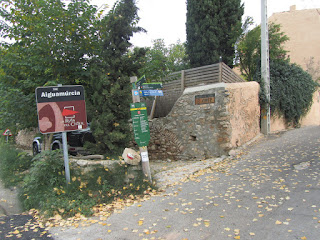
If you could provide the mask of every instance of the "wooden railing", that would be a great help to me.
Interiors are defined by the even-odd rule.
[[[197,86],[201,85],[205,85],[223,82],[225,83],[229,83],[244,82],[244,80],[239,76],[230,68],[224,63],[219,63],[215,64],[181,71],[170,74],[163,82],[163,88],[164,96],[159,98],[158,98],[156,107],[155,112],[155,117],[163,117],[167,115],[171,110],[174,104],[177,100],[182,94],[185,88]],[[151,102],[147,100],[148,109],[150,109]]]

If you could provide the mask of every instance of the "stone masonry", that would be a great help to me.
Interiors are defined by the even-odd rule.
[[[227,154],[230,150],[243,144],[249,141],[255,137],[260,133],[259,120],[260,111],[258,98],[259,86],[255,81],[248,83],[221,83],[189,88],[185,89],[184,94],[180,97],[167,117],[155,119],[150,123],[151,140],[148,149],[151,160],[161,159],[180,160],[198,160],[215,157]],[[197,105],[195,103],[196,96],[199,97],[214,96],[214,103],[208,103]],[[240,116],[233,116],[237,114]]]

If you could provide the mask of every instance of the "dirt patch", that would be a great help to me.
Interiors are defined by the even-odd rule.
[[[170,162],[161,160],[156,160],[154,161],[150,161],[150,166],[151,172],[153,175],[160,172],[171,170],[177,168],[183,167],[194,163],[199,161],[194,160],[192,161],[181,161],[183,160],[178,161],[174,161]]]

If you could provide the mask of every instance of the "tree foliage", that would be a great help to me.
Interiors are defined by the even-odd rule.
[[[163,39],[158,39],[153,41],[153,46],[147,50],[143,68],[139,70],[140,75],[146,75],[147,80],[151,82],[152,81],[160,81],[164,79],[168,74],[188,68],[188,62],[186,53],[185,44],[178,42],[175,44],[171,44],[168,48],[165,44]]]
[[[86,69],[88,58],[92,56],[97,41],[96,30],[97,19],[95,15],[97,10],[86,1],[73,0],[66,6],[63,1],[57,0],[44,1],[46,0],[33,1],[17,0],[15,1],[3,0],[1,4],[1,37],[11,39],[12,43],[3,43],[0,52],[1,56],[0,67],[2,74],[0,74],[0,88],[3,93],[1,103],[6,99],[12,99],[13,101],[7,102],[0,114],[0,118],[1,124],[7,124],[21,128],[36,126],[36,110],[34,98],[35,87],[62,84],[71,84],[80,83],[86,80],[88,76]],[[27,117],[19,117],[23,115]]]
[[[236,57],[238,64],[239,62],[241,72],[245,79],[249,81],[253,81],[253,77],[257,70],[259,66],[261,57],[261,27],[257,25],[257,27],[242,35],[237,45],[237,52]],[[270,59],[286,59],[288,51],[284,50],[284,43],[290,39],[281,30],[281,26],[278,24],[271,23],[268,28],[269,30],[269,55]]]
[[[221,55],[223,61],[229,66],[232,67],[235,54],[235,44],[242,32],[241,25],[242,27],[241,18],[244,12],[244,6],[241,2],[241,0],[209,0],[205,1],[191,0],[187,0],[187,21],[186,25],[187,37],[187,53],[189,57],[191,67],[195,67],[217,63]]]
[[[91,76],[87,88],[88,102],[88,110],[92,124],[93,132],[98,144],[93,146],[97,152],[103,152],[120,153],[127,144],[132,139],[129,126],[130,113],[129,108],[131,100],[131,91],[130,76],[137,75],[137,71],[141,66],[141,60],[145,53],[145,49],[139,49],[137,48],[130,52],[131,43],[129,41],[133,34],[143,30],[137,26],[138,19],[137,12],[137,8],[134,0],[122,0],[115,4],[112,10],[103,18],[100,31],[101,37],[100,46],[100,50],[90,64],[90,72]]]
[[[317,85],[312,79],[312,77],[299,66],[295,64],[291,64],[287,55],[288,51],[284,49],[284,43],[290,39],[281,30],[281,25],[272,23],[269,26],[269,46],[270,68],[270,108],[272,114],[276,113],[283,116],[288,124],[295,126],[299,125],[299,122],[303,116],[307,113],[312,104],[313,94]],[[248,81],[255,81],[259,82],[261,86],[260,101],[261,106],[267,102],[264,92],[263,82],[261,80],[261,29],[259,25],[250,31],[242,35],[237,46],[237,60],[239,63],[242,74]]]
[[[14,1],[2,0],[0,7],[1,22],[0,27],[1,36],[13,41],[9,43],[2,43],[0,65],[0,100],[3,107],[0,112],[0,124],[6,127],[15,126],[21,128],[37,126],[37,116],[34,96],[36,87],[43,86],[53,86],[59,84],[81,84],[85,86],[88,118],[92,123],[93,133],[97,141],[96,150],[102,152],[111,151],[118,152],[131,138],[128,120],[130,116],[129,107],[131,95],[129,77],[137,74],[146,50],[137,48],[128,53],[131,46],[129,41],[133,34],[143,30],[137,26],[138,21],[137,8],[134,0],[118,0],[109,13],[105,15],[90,4],[89,0],[72,0],[67,2],[60,0],[18,0]]]
[[[275,59],[270,62],[270,108],[272,114],[276,113],[282,115],[288,124],[295,126],[299,125],[299,122],[304,115],[308,112],[313,102],[313,95],[318,85],[315,81],[313,81],[311,76],[299,66],[295,64],[291,64],[289,60]],[[257,72],[253,78],[262,85],[260,67],[258,67]],[[262,91],[260,98],[260,104],[265,104],[266,100]]]

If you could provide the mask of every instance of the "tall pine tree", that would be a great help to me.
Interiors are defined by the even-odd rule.
[[[221,55],[223,61],[229,66],[232,67],[235,54],[235,50],[234,45],[242,32],[241,25],[242,27],[241,18],[244,12],[244,6],[240,0],[187,0],[187,21],[186,25],[187,37],[187,54],[189,55],[191,67],[196,67],[213,64],[218,62]]]
[[[112,154],[120,154],[132,138],[129,125],[130,113],[129,109],[131,100],[131,93],[130,76],[137,75],[137,72],[140,67],[140,58],[145,57],[146,49],[137,48],[129,52],[129,48],[133,45],[129,41],[133,34],[143,30],[137,26],[138,18],[135,0],[120,0],[114,6],[100,24],[99,36],[101,47],[97,53],[97,57],[92,60],[90,67],[91,79],[87,87],[87,106],[89,114],[89,119],[92,122],[91,127],[97,143],[90,147],[94,147],[96,152]]]

